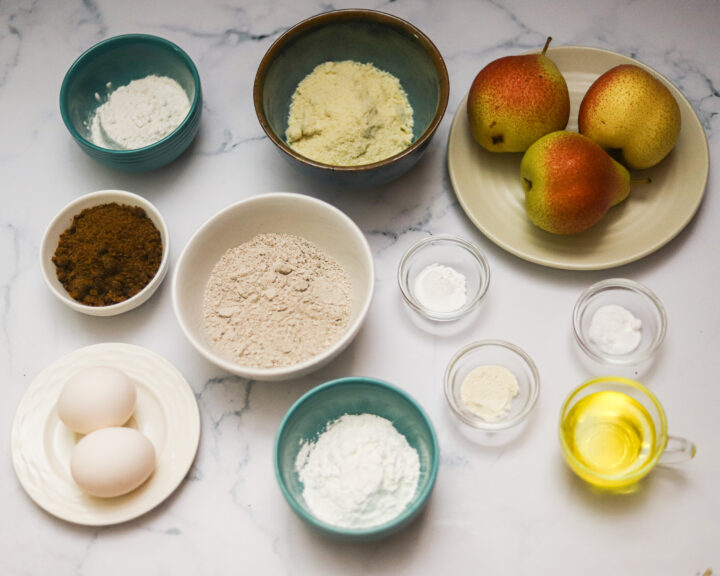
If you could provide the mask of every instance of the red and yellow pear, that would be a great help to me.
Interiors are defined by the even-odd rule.
[[[594,225],[606,214],[610,207],[621,202],[628,196],[630,189],[630,175],[626,168],[610,157],[604,149],[585,136],[574,132],[556,131],[541,138],[530,146],[521,160],[521,174],[525,198],[526,211],[531,221],[540,228],[551,233],[564,235],[580,233]]]
[[[591,85],[582,100],[578,116],[579,131],[606,149],[621,149],[624,163],[631,169],[645,169],[656,165],[666,157],[675,145],[681,129],[681,114],[676,100],[668,88],[650,73],[636,65],[628,64],[614,67],[603,74]]]
[[[467,101],[468,118],[474,139],[487,150],[494,152],[523,152],[535,141],[549,132],[565,129],[569,118],[570,100],[566,82],[556,65],[546,54],[550,39],[549,37],[541,53],[511,56],[500,58],[490,63],[478,73],[472,84]]]

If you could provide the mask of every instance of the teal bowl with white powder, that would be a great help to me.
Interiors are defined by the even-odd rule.
[[[410,524],[423,510],[434,487],[438,468],[439,453],[436,435],[431,421],[416,401],[401,389],[379,380],[357,377],[330,381],[307,392],[287,412],[276,436],[274,454],[275,473],[282,492],[293,511],[310,527],[333,538],[349,541],[371,541],[390,536]]]
[[[60,93],[60,111],[67,129],[83,151],[102,165],[125,172],[143,172],[153,170],[172,162],[186,150],[198,132],[202,108],[202,91],[198,72],[191,58],[174,43],[156,36],[141,34],[127,34],[106,39],[87,50],[72,64],[63,81]],[[104,123],[98,122],[98,112],[104,104]],[[146,94],[146,100],[137,100]]]

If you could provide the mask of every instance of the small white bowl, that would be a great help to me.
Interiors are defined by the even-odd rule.
[[[59,300],[74,310],[93,316],[112,316],[132,310],[147,301],[157,289],[166,275],[169,265],[169,234],[165,222],[157,208],[147,200],[137,194],[118,190],[102,190],[85,195],[69,203],[55,216],[44,233],[40,251],[40,261],[42,274],[48,286]],[[56,265],[51,261],[58,245],[60,235],[71,226],[74,217],[84,209],[108,203],[115,203],[141,207],[160,233],[163,249],[161,263],[153,279],[139,292],[130,298],[119,303],[105,306],[89,306],[75,300],[70,296],[57,278]]]
[[[363,233],[349,217],[328,203],[304,195],[278,192],[256,196],[233,204],[218,212],[199,228],[189,240],[178,261],[173,278],[173,303],[178,322],[189,341],[207,360],[236,375],[253,380],[276,381],[294,378],[310,373],[328,363],[347,347],[357,334],[369,308],[374,289],[374,270],[372,254]],[[203,309],[205,287],[215,265],[227,250],[250,240],[260,233],[292,234],[306,239],[339,263],[347,273],[352,285],[352,309],[349,323],[342,337],[325,351],[301,363],[277,368],[259,368],[242,365],[225,356],[212,341],[205,329]]]
[[[525,426],[528,417],[535,407],[540,391],[540,376],[534,363],[526,352],[514,344],[500,340],[485,340],[472,343],[459,350],[448,363],[444,378],[444,387],[446,399],[454,420],[460,430],[468,439],[482,444],[495,445],[506,443],[516,438]],[[463,404],[461,397],[462,382],[473,369],[485,365],[495,365],[504,367],[514,375],[518,384],[518,394],[513,398],[508,411],[496,420],[488,420],[474,413]]]
[[[446,323],[466,318],[478,309],[487,291],[490,280],[490,269],[486,258],[475,245],[460,237],[449,235],[433,235],[422,239],[410,247],[401,258],[398,268],[398,283],[404,300],[410,309],[431,322]],[[435,311],[425,307],[415,294],[414,285],[419,273],[427,266],[433,264],[448,265],[465,276],[467,300],[465,304],[456,310],[445,312]]]
[[[653,358],[665,337],[667,322],[665,310],[659,298],[650,290],[640,283],[627,279],[608,279],[594,284],[582,293],[574,307],[573,316],[573,325],[575,338],[581,350],[595,362],[617,366],[636,366]],[[610,354],[602,350],[600,346],[589,338],[589,330],[594,313],[601,307],[610,304],[620,305],[629,311],[642,322],[640,345],[633,352],[625,354]]]

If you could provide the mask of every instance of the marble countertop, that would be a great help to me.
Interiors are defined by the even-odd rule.
[[[720,353],[720,315],[717,304],[720,235],[717,173],[720,154],[720,61],[717,56],[720,3],[704,0],[498,1],[476,0],[362,2],[171,0],[149,2],[94,0],[52,2],[9,0],[0,3],[0,107],[2,111],[0,245],[0,573],[5,575],[74,574],[328,574],[545,573],[693,575],[720,572]],[[554,46],[581,45],[609,49],[641,60],[669,78],[691,102],[705,129],[711,152],[710,177],[702,205],[692,222],[668,245],[640,261],[610,271],[574,272],[543,268],[504,252],[475,229],[457,202],[446,168],[447,139],[452,119],[476,72],[494,58],[540,47],[549,34]],[[182,335],[173,312],[169,277],[149,302],[124,316],[95,319],[69,310],[52,295],[42,280],[38,259],[42,233],[54,214],[73,198],[100,189],[130,190],[149,198],[165,216],[171,235],[171,270],[188,238],[210,215],[236,200],[271,191],[295,191],[326,200],[345,211],[363,229],[374,253],[377,277],[375,298],[365,325],[354,342],[336,361],[307,377],[283,383],[249,382],[227,374],[204,360]],[[425,156],[410,174],[381,189],[349,194],[300,176],[276,151],[257,123],[251,95],[256,66],[275,38],[298,21],[324,10],[362,6],[386,11],[409,20],[430,36],[446,59],[452,88],[447,113]],[[186,481],[164,503],[138,519],[114,527],[88,528],[57,520],[35,505],[15,478],[9,449],[13,414],[26,389],[45,366],[76,349],[99,342],[124,342],[146,347],[171,361],[191,384],[200,409],[202,441]],[[437,485],[426,512],[402,534],[370,546],[338,544],[309,531],[286,505],[274,477],[271,458],[273,438],[283,414],[301,394],[322,382],[347,375],[373,376],[397,384],[418,399],[434,421],[442,453]],[[658,359],[642,377],[666,406],[671,433],[692,438],[698,446],[697,458],[681,467],[656,469],[635,494],[618,497],[592,493],[565,467],[557,440],[558,409],[570,389],[592,375],[577,356],[571,336],[571,312],[579,293],[597,280],[620,276],[643,282],[658,294],[668,311],[669,331]],[[176,42],[194,59],[202,78],[205,102],[200,132],[192,148],[174,164],[150,174],[129,175],[106,170],[84,154],[66,131],[58,110],[59,88],[67,68],[87,48],[106,37],[129,32],[155,33]],[[482,338],[500,338],[519,344],[537,361],[543,388],[534,416],[520,439],[501,448],[487,448],[468,443],[451,427],[443,395],[442,376],[449,358],[461,345]],[[396,265],[407,246],[430,233],[455,233],[474,241],[486,254],[493,272],[488,298],[473,326],[461,334],[439,337],[417,330],[403,309],[396,281]]]

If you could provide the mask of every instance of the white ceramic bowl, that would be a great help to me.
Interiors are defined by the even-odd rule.
[[[253,380],[277,381],[299,377],[317,369],[334,359],[356,336],[369,308],[374,288],[374,269],[372,255],[366,239],[355,223],[341,211],[327,203],[304,195],[289,193],[268,193],[238,202],[218,212],[199,228],[189,240],[178,261],[173,278],[173,304],[179,324],[192,345],[209,361],[236,375]],[[250,240],[260,233],[290,234],[302,237],[336,260],[346,270],[352,285],[352,309],[349,323],[344,334],[327,350],[301,363],[277,368],[260,368],[241,365],[225,356],[213,343],[207,333],[204,324],[203,305],[206,283],[216,263],[227,250]]]
[[[165,223],[160,213],[151,202],[136,194],[118,190],[102,190],[85,195],[68,204],[55,216],[44,233],[40,251],[41,270],[46,283],[59,300],[74,310],[90,315],[99,316],[112,316],[132,310],[147,301],[160,285],[167,272],[169,264],[169,234]],[[87,208],[112,202],[116,203],[142,207],[160,233],[163,247],[162,259],[157,272],[151,281],[139,292],[127,300],[107,306],[93,306],[82,304],[71,297],[57,278],[56,267],[52,260],[61,234],[71,226],[74,216]]]

